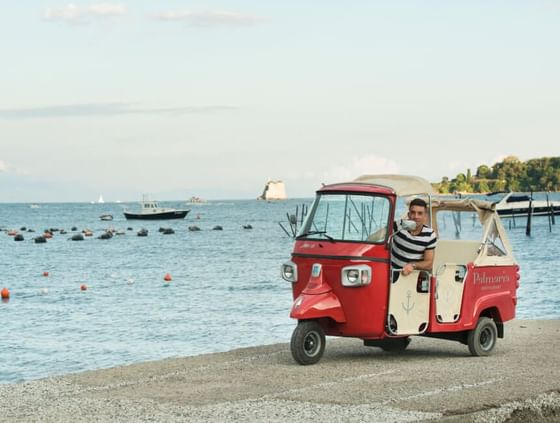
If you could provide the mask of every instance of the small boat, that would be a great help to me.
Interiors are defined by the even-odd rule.
[[[189,204],[200,204],[207,203],[207,200],[200,197],[194,196],[193,196],[186,202]]]
[[[101,220],[104,221],[109,221],[113,220],[113,215],[109,214],[102,214],[100,217]]]
[[[546,216],[550,215],[551,211],[556,215],[560,215],[560,201],[532,200],[530,195],[511,192],[509,192],[495,204],[497,213],[502,217],[527,217],[530,205],[531,203],[532,215],[535,216]]]
[[[29,207],[33,209],[41,208],[40,207],[40,205],[36,204],[31,204]]]
[[[124,213],[126,219],[156,220],[173,219],[183,219],[191,210],[179,210],[171,208],[161,208],[156,201],[148,200],[145,197],[142,202],[140,211],[136,213],[125,210]]]

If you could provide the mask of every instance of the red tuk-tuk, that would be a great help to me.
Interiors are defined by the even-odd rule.
[[[492,352],[498,338],[504,337],[503,323],[514,318],[519,282],[519,267],[514,259],[508,239],[493,203],[473,199],[435,198],[430,183],[422,178],[402,175],[364,175],[352,182],[327,185],[317,191],[315,200],[297,236],[291,260],[281,266],[282,278],[292,283],[294,301],[290,316],[299,321],[291,337],[291,352],[296,362],[306,365],[318,362],[325,351],[325,335],[362,338],[366,346],[376,346],[388,351],[405,350],[412,335],[422,335],[458,341],[467,344],[472,355],[483,356]],[[418,196],[425,198],[428,205],[429,217],[425,223],[434,229],[438,237],[432,272],[417,270],[406,276],[393,272],[391,265],[391,248],[393,237],[398,231],[411,228],[416,223],[406,220],[406,201]],[[405,219],[399,219],[399,207],[403,209]]]

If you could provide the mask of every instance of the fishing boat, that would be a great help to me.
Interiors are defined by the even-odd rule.
[[[193,196],[186,202],[189,204],[198,204],[207,203],[207,200],[200,197],[194,196]]]
[[[124,211],[125,218],[131,220],[131,219],[150,220],[179,219],[183,219],[191,210],[179,210],[171,208],[161,208],[155,200],[147,200],[145,196],[141,204],[141,208],[139,212],[132,212],[128,210]]]
[[[530,195],[518,193],[510,192],[496,202],[496,210],[501,217],[527,217],[530,206],[532,211],[532,216],[547,216],[552,213],[555,215],[560,215],[560,201],[542,200],[532,200]],[[489,194],[494,196],[495,193]]]
[[[109,221],[113,220],[113,216],[112,215],[107,213],[108,214],[102,214],[100,217],[101,220],[105,221]]]

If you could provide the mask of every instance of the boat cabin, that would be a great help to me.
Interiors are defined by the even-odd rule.
[[[142,204],[143,211],[146,212],[154,211],[160,208],[157,202],[153,201],[144,201]]]

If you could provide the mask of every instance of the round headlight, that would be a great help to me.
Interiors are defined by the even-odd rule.
[[[347,266],[341,269],[341,282],[343,286],[356,288],[368,285],[371,283],[371,267],[368,265],[357,265]]]
[[[297,282],[298,275],[297,274],[297,265],[290,261],[285,263],[281,266],[281,277],[285,280],[293,283]]]
[[[284,265],[283,268],[283,274],[284,278],[289,280],[293,279],[294,274],[294,270],[292,266],[286,265]]]
[[[360,272],[358,271],[360,270],[352,269],[348,271],[347,276],[349,282],[351,283],[355,283],[358,281]]]

